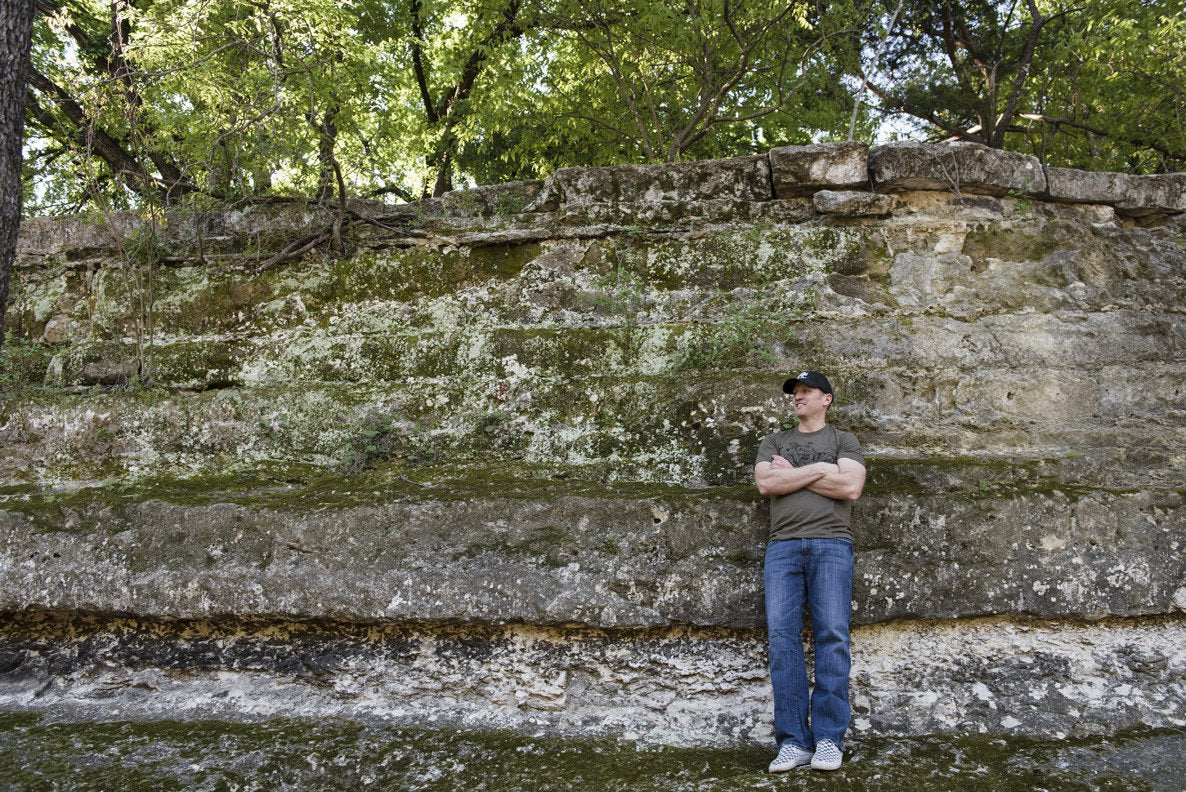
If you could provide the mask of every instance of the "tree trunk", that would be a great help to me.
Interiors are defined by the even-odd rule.
[[[338,132],[336,121],[339,108],[335,100],[330,108],[326,110],[320,123],[311,109],[307,115],[309,122],[318,135],[318,151],[319,173],[316,200],[321,203],[329,202],[334,196],[336,183],[335,178],[335,169],[337,165],[335,150]]]
[[[22,151],[26,94],[34,8],[32,0],[5,0],[0,6],[0,73],[6,77],[0,81],[0,346],[3,342],[3,329],[8,297],[10,277],[15,256],[22,195]]]
[[[445,150],[431,160],[431,164],[437,165],[437,173],[432,192],[432,197],[439,197],[453,189],[452,180],[452,159],[449,151]]]

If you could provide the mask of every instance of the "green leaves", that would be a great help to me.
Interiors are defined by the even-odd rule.
[[[903,18],[889,38],[883,57],[875,64],[866,59],[865,68],[884,113],[896,113],[915,118],[932,137],[971,140],[1035,154],[1051,165],[1134,172],[1182,170],[1186,165],[1186,13],[1180,2],[1143,2],[1139,0],[1087,0],[1073,4],[1062,0],[1008,4],[985,2],[903,2]],[[866,37],[867,52],[885,34]]]
[[[1186,26],[1181,4],[1160,0],[1039,0],[1015,3],[903,2],[892,32],[885,30],[899,0],[834,2],[727,0],[268,0],[66,0],[36,23],[26,159],[28,213],[77,211],[88,203],[106,209],[196,199],[231,202],[265,194],[337,200],[339,171],[348,195],[409,199],[448,189],[456,182],[490,183],[544,176],[559,167],[737,156],[784,144],[843,138],[863,79],[869,79],[871,109],[857,119],[865,135],[904,127],[903,117],[928,136],[979,140],[1040,155],[1052,164],[1143,171],[1182,169],[1186,136]]]
[[[830,4],[825,12],[803,2],[760,3],[707,0],[692,2],[574,2],[561,4],[555,14],[564,41],[547,79],[553,94],[561,97],[560,114],[583,121],[589,130],[618,146],[610,161],[668,161],[739,154],[784,142],[805,142],[821,132],[835,131],[851,101],[843,90],[828,93],[824,83],[839,85],[830,74],[837,61],[831,56],[834,42],[847,36],[851,48],[856,42],[852,9],[845,4]],[[811,106],[840,97],[823,120],[812,116]]]

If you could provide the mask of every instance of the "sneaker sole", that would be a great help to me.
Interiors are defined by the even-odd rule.
[[[782,773],[800,767],[806,766],[810,764],[810,760],[786,765],[768,766],[768,772],[773,773]]]
[[[818,762],[812,759],[811,766],[814,770],[831,771],[839,769],[842,765],[842,761],[832,762]]]

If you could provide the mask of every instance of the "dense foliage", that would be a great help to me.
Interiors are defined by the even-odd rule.
[[[944,0],[937,2],[902,3],[899,27],[891,37],[869,83],[884,113],[901,113],[923,122],[923,132],[941,138],[962,139],[1034,154],[1050,164],[1138,172],[1181,170],[1186,162],[1186,17],[1181,0],[1033,0],[1002,2],[990,0]]]
[[[1186,20],[1181,3],[1156,0],[1028,0],[1024,2],[871,0],[758,2],[751,0],[108,0],[35,0],[37,11],[27,119],[25,204],[31,214],[200,200],[223,201],[291,195],[338,201],[345,195],[410,200],[463,185],[539,177],[561,166],[680,160],[743,154],[786,143],[895,136],[971,140],[1034,153],[1054,164],[1151,172],[1182,169],[1186,160]]]

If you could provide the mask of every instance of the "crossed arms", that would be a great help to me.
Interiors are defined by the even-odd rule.
[[[759,492],[764,496],[789,494],[805,488],[818,494],[837,500],[855,500],[860,497],[866,478],[866,468],[854,459],[842,458],[835,464],[822,462],[796,467],[783,457],[775,454],[769,462],[760,462],[756,465],[754,477]]]

